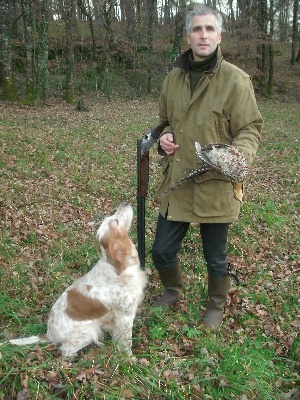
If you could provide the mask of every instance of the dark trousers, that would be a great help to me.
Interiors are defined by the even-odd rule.
[[[156,234],[152,249],[152,258],[155,266],[158,271],[163,272],[175,268],[178,264],[178,252],[182,242],[189,228],[189,222],[171,221],[159,214],[157,224]],[[200,233],[202,241],[203,252],[207,267],[208,274],[217,277],[222,277],[228,275],[227,242],[229,223],[206,223],[200,225]]]

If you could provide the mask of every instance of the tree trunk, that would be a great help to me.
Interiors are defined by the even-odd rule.
[[[76,100],[75,99],[75,84],[74,61],[74,40],[73,35],[74,37],[73,26],[73,13],[75,8],[75,4],[74,0],[69,0],[65,3],[66,5],[65,21],[66,39],[66,80],[65,95],[65,99],[68,104],[75,104]]]
[[[12,18],[13,14],[12,3],[10,0],[0,0],[0,67],[0,82],[2,86],[1,99],[3,100],[16,101],[17,99],[15,86],[13,74],[12,69],[12,51],[11,47],[12,27]]]
[[[299,5],[298,0],[294,0],[293,12],[293,16],[292,41],[291,61],[292,66],[296,61],[296,44],[298,44],[298,23],[297,25],[298,19],[298,9]]]
[[[269,72],[268,76],[267,95],[268,97],[272,97],[273,86],[274,70],[274,55],[273,46],[274,26],[274,10],[273,12],[274,4],[274,0],[270,0],[270,7],[269,11],[270,17],[270,24],[269,43],[268,45],[269,49],[269,53],[268,57],[269,61]]]
[[[169,25],[171,24],[171,13],[170,8],[171,8],[169,0],[165,0],[164,9],[164,24],[168,26]]]
[[[134,30],[134,17],[135,13],[133,1],[131,0],[125,0],[125,9],[126,29],[126,36],[128,39],[132,39],[133,34]]]
[[[40,0],[38,6],[37,31],[39,35],[38,40],[39,40],[37,50],[37,84],[36,82],[37,89],[36,106],[40,107],[44,106],[46,100],[48,89],[48,9],[48,4],[49,0]]]
[[[83,15],[85,15],[89,23],[91,33],[92,41],[92,56],[94,60],[96,57],[96,43],[94,31],[93,22],[93,18],[91,10],[90,2],[88,2],[88,9],[87,11],[84,2],[81,0],[77,0],[77,4],[81,11]]]
[[[36,83],[35,76],[34,41],[34,35],[36,30],[33,17],[35,13],[34,14],[33,3],[29,0],[22,0],[21,2],[23,18],[24,33],[24,37],[26,57],[26,63],[25,67],[26,73],[26,84],[25,97],[22,103],[26,105],[34,105],[36,101],[37,93]]]
[[[173,53],[174,57],[177,57],[181,52],[181,44],[185,22],[185,20],[186,0],[179,0],[179,6],[177,12],[175,27],[175,36],[173,46]]]
[[[267,0],[259,0],[257,4],[258,6],[258,11],[257,18],[259,29],[260,37],[258,38],[260,42],[257,47],[257,67],[260,72],[259,79],[259,90],[262,94],[266,95],[268,92],[268,62],[269,64],[268,55],[269,55],[267,45],[268,29],[267,31],[268,25],[268,9]]]
[[[229,14],[228,22],[226,32],[231,33],[233,32],[233,30],[235,22],[235,17],[233,7],[233,2],[232,0],[228,0]],[[225,20],[224,22],[225,27],[226,25]],[[224,18],[222,19],[224,20]]]
[[[139,61],[139,51],[140,37],[141,31],[140,27],[141,23],[141,15],[140,4],[140,0],[135,0],[136,4],[136,7],[134,15],[134,21],[133,26],[134,26],[132,42],[133,58],[133,69],[135,73],[135,76],[137,76],[137,72]]]
[[[105,48],[110,51],[111,51],[113,42],[113,34],[111,25],[112,23],[114,8],[114,1],[112,0],[104,0],[103,5],[104,26],[106,34],[105,37],[105,44],[106,44]]]
[[[103,22],[102,2],[101,0],[92,0],[93,2],[93,7],[95,19],[96,24],[99,26],[101,26]]]
[[[148,43],[147,48],[148,52],[147,69],[147,94],[151,93],[151,88],[152,68],[153,48],[153,31],[154,11],[154,0],[148,0],[148,33],[147,37]]]
[[[277,7],[279,8],[278,11],[278,26],[280,27],[279,34],[279,40],[282,42],[286,42],[284,41],[288,40],[289,34],[289,0],[285,0],[279,2]]]
[[[238,17],[239,23],[239,24],[241,27],[245,25],[248,27],[250,26],[251,22],[251,10],[252,2],[251,2],[248,0],[237,0],[238,7],[239,13]]]
[[[112,28],[112,22],[114,11],[114,0],[104,0],[103,5],[103,11],[105,32],[105,36],[103,50],[102,69],[100,79],[103,91],[106,95],[108,100],[111,101],[111,91],[110,80],[112,63],[111,61],[110,54],[112,53],[113,41],[114,40]]]

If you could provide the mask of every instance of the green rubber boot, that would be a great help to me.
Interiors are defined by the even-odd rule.
[[[179,300],[182,290],[182,281],[181,270],[179,266],[167,271],[159,272],[160,279],[165,288],[162,295],[153,303],[153,307],[162,307],[163,310],[174,304]]]
[[[222,323],[224,308],[226,302],[229,289],[230,279],[229,275],[220,278],[216,278],[210,275],[208,277],[208,291],[209,301],[206,308],[204,315],[203,322],[204,327],[208,329],[217,331]]]

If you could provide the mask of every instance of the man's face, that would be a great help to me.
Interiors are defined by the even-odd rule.
[[[208,14],[209,15],[194,16],[192,20],[191,32],[187,37],[187,41],[189,45],[192,50],[195,61],[199,61],[203,60],[210,55],[216,50],[217,46],[221,41],[221,35],[217,31],[216,19],[214,15]]]

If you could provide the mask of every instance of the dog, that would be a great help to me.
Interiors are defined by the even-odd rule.
[[[132,224],[133,214],[133,206],[123,201],[114,214],[104,219],[97,232],[96,236],[101,254],[100,258],[94,267],[85,275],[79,278],[67,289],[63,293],[54,304],[49,315],[46,334],[42,335],[8,340],[9,343],[16,345],[23,345],[41,342],[50,342],[59,346],[62,356],[69,357],[76,355],[79,350],[93,343],[100,346],[105,332],[110,332],[119,349],[129,356],[132,356],[132,328],[137,309],[144,297],[144,291],[147,281],[145,272],[141,269],[138,254],[136,248],[129,238],[128,233]]]

